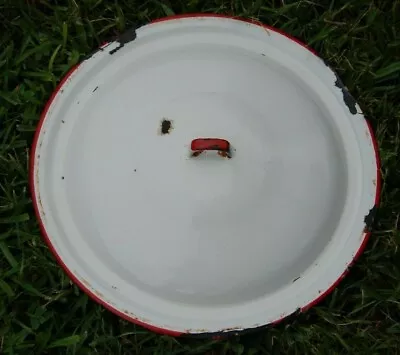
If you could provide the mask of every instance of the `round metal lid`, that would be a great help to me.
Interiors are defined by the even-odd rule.
[[[105,45],[66,76],[47,104],[37,130],[32,152],[31,171],[33,200],[43,233],[52,251],[73,281],[93,298],[120,316],[159,332],[175,335],[236,331],[276,322],[298,310],[305,310],[319,300],[336,285],[365,244],[370,220],[377,204],[379,179],[376,151],[371,131],[358,106],[336,75],[320,58],[296,41],[271,28],[233,19],[216,16],[192,15],[164,19],[127,33],[117,41]]]

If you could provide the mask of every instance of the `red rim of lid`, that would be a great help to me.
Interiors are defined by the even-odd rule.
[[[173,336],[180,336],[186,333],[158,327],[144,322],[138,319],[123,313],[114,307],[104,301],[79,280],[65,264],[53,246],[47,233],[43,222],[40,215],[39,208],[34,185],[34,173],[36,150],[41,129],[48,111],[54,99],[65,83],[81,64],[77,64],[69,70],[54,90],[47,102],[41,114],[34,136],[30,152],[29,173],[29,182],[33,205],[36,216],[39,223],[39,227],[43,238],[58,263],[64,270],[68,277],[83,291],[91,298],[98,303],[116,315],[126,320],[146,328],[156,333]],[[295,42],[308,50],[316,56],[320,57],[316,51],[296,38],[280,30],[264,24],[256,20],[218,14],[199,14],[186,14],[169,16],[154,20],[150,23],[157,23],[177,19],[203,17],[224,18],[237,20],[253,24],[282,35]],[[335,289],[343,278],[348,274],[350,268],[364,251],[371,233],[370,231],[365,234],[363,241],[350,264],[338,279],[324,292],[310,303],[302,307],[299,311],[304,312],[319,303]],[[375,206],[378,208],[381,190],[380,161],[377,141],[370,123],[366,120],[373,143],[375,154],[377,170],[376,179],[376,185]],[[275,325],[289,316],[284,317],[265,325]],[[206,336],[213,336],[226,335],[229,333],[207,333]],[[188,333],[190,335],[198,335],[195,333]],[[234,331],[235,334],[241,331]]]

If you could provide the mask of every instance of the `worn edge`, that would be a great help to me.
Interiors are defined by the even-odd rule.
[[[71,280],[85,293],[93,300],[121,318],[160,334],[174,336],[188,336],[196,338],[212,338],[216,340],[235,335],[242,335],[264,329],[266,329],[292,317],[296,317],[314,306],[331,293],[348,273],[350,268],[364,251],[371,233],[371,225],[367,226],[363,241],[350,264],[338,279],[324,292],[314,300],[307,305],[299,308],[291,314],[264,325],[250,328],[212,332],[201,332],[197,333],[176,331],[151,325],[133,317],[129,316],[110,305],[95,294],[78,279],[68,268],[64,263],[53,246],[47,234],[40,214],[34,185],[35,163],[36,149],[42,126],[52,102],[67,80],[79,66],[81,64],[77,64],[69,70],[57,86],[47,102],[40,117],[31,148],[29,170],[29,182],[34,210],[39,223],[40,230],[43,237],[52,254]],[[300,45],[308,50],[313,54],[324,61],[327,66],[333,71],[345,90],[348,92],[336,73],[316,51],[298,39],[280,30],[264,24],[256,20],[217,14],[191,14],[175,15],[161,18],[150,22],[152,24],[177,19],[202,17],[221,18],[232,19],[253,24],[263,28],[280,34]],[[372,208],[375,212],[379,204],[381,184],[380,163],[378,145],[372,128],[368,120],[365,119],[368,126],[375,153],[377,169],[377,175],[375,204]],[[129,35],[125,35],[128,31],[121,35],[117,40],[120,44],[113,53],[108,53],[113,54],[125,45],[136,38],[136,28]],[[103,49],[111,43],[107,42],[82,61],[89,59],[98,51]]]

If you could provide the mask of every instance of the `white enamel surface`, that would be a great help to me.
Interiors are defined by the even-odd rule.
[[[352,115],[344,103],[341,90],[334,85],[336,78],[320,59],[301,46],[277,33],[239,21],[217,18],[186,18],[151,24],[137,30],[137,38],[112,55],[108,52],[119,45],[112,43],[79,66],[53,101],[41,131],[35,157],[35,190],[41,201],[41,217],[50,240],[60,257],[74,275],[105,302],[120,311],[154,326],[184,332],[211,332],[229,328],[239,329],[253,327],[274,321],[308,304],[328,288],[345,270],[363,240],[364,217],[374,205],[376,168],[372,141],[362,114]],[[189,155],[190,141],[200,137],[217,137],[229,140],[235,149],[233,159],[204,155],[192,159]],[[173,128],[169,134],[159,135],[162,119],[171,119]]]

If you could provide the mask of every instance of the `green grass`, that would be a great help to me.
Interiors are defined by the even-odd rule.
[[[318,0],[313,1],[275,0],[163,0],[0,0],[0,354],[214,354],[400,354],[400,157],[400,102],[400,72],[400,0]],[[28,156],[33,135],[44,103],[64,73],[105,40],[134,25],[139,25],[161,16],[187,12],[212,12],[253,18],[282,29],[309,44],[331,63],[360,104],[375,129],[380,146],[383,179],[382,204],[374,231],[365,252],[339,287],[318,306],[294,319],[288,320],[273,328],[221,341],[178,339],[157,335],[122,320],[91,301],[68,280],[42,241],[34,215],[27,185]]]

